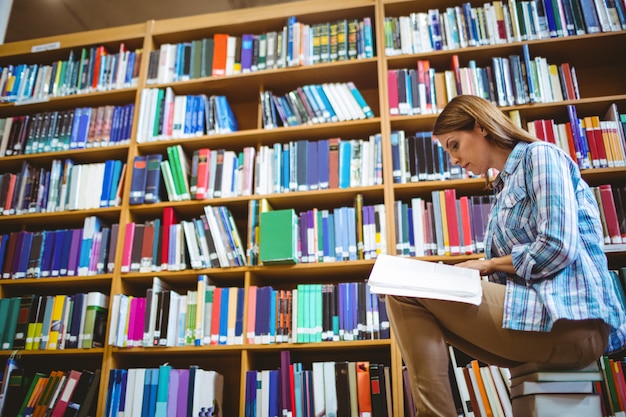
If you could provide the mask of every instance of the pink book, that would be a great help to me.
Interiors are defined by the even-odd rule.
[[[126,224],[126,226],[121,265],[121,272],[126,273],[130,272],[131,256],[133,242],[134,238],[135,224],[134,222],[130,222]]]
[[[247,309],[246,328],[246,337],[247,343],[251,344],[255,344],[255,331],[256,309],[256,304],[257,286],[250,286],[248,293]]]

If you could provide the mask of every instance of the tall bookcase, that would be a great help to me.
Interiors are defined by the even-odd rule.
[[[24,159],[36,165],[49,166],[53,159],[71,158],[82,164],[117,158],[127,163],[122,201],[118,207],[50,213],[0,216],[1,232],[45,229],[51,227],[82,227],[85,217],[94,215],[121,226],[162,216],[163,208],[171,205],[182,218],[201,215],[204,205],[226,205],[233,214],[241,232],[245,231],[249,199],[267,198],[274,209],[291,208],[302,210],[352,205],[357,193],[362,195],[366,204],[385,204],[388,254],[395,254],[394,201],[409,202],[413,196],[429,198],[431,191],[454,187],[459,195],[485,195],[481,178],[399,184],[393,183],[390,135],[394,130],[429,131],[437,115],[389,116],[387,70],[414,67],[417,59],[429,59],[432,67],[449,70],[452,55],[457,55],[463,66],[471,59],[483,66],[490,65],[491,57],[519,53],[524,42],[533,54],[547,57],[554,62],[570,62],[577,70],[580,100],[506,107],[504,111],[517,109],[523,119],[548,118],[567,121],[566,104],[575,104],[579,116],[603,115],[611,103],[617,103],[623,112],[626,107],[626,57],[620,52],[626,41],[626,31],[610,32],[386,57],[384,19],[460,5],[458,1],[361,0],[329,1],[309,1],[174,19],[0,45],[0,66],[21,63],[48,63],[66,58],[70,50],[103,45],[115,52],[123,42],[128,50],[143,49],[137,86],[108,91],[52,98],[44,101],[0,104],[0,117],[26,115],[44,111],[73,109],[84,106],[135,104],[131,143],[112,147],[1,157],[0,172],[18,172]],[[128,204],[134,156],[166,152],[166,147],[179,142],[188,154],[202,147],[240,150],[246,146],[258,146],[300,139],[316,140],[332,137],[353,138],[366,137],[380,132],[383,142],[383,185],[364,187],[142,205]],[[280,30],[289,16],[310,24],[346,19],[372,19],[376,56],[370,58],[190,80],[165,84],[147,85],[149,53],[165,43],[175,43],[210,37],[217,33],[236,35]],[[155,367],[167,361],[174,367],[187,367],[193,363],[225,375],[224,416],[244,415],[245,371],[280,366],[280,351],[288,348],[294,361],[345,360],[371,360],[391,366],[394,417],[404,416],[402,361],[393,337],[385,340],[291,344],[122,349],[114,347],[52,351],[20,351],[27,368],[40,369],[63,366],[103,369],[98,404],[98,415],[103,415],[110,370],[116,368]],[[124,227],[120,227],[114,273],[92,276],[43,279],[0,280],[0,296],[6,298],[34,292],[47,295],[97,290],[112,296],[120,293],[142,295],[155,274],[180,289],[194,288],[199,273],[207,273],[217,285],[248,288],[256,284],[292,290],[298,283],[333,283],[365,280],[374,262],[370,260],[276,266],[257,266],[155,273],[120,273]],[[143,88],[169,86],[178,94],[226,94],[241,128],[235,133],[137,144],[135,137]],[[354,81],[374,113],[374,118],[363,120],[263,130],[259,92],[266,90],[284,93],[303,84]],[[626,168],[587,169],[582,175],[592,185],[607,183],[625,185]],[[477,255],[431,256],[427,260],[455,263]],[[622,267],[624,248],[609,252],[610,267]],[[0,357],[11,353],[0,350]],[[471,2],[476,8],[483,2]]]

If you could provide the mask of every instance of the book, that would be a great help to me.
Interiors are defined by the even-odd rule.
[[[369,276],[368,283],[371,293],[421,297],[463,302],[480,305],[482,294],[481,279],[478,271],[449,265],[381,254],[377,257],[373,268]]]
[[[592,417],[602,417],[600,396],[596,394],[586,394],[576,393],[574,394],[541,394],[529,395],[516,398],[512,401],[512,405],[513,415],[518,415],[556,417],[566,415],[576,415]]]
[[[262,212],[260,216],[260,261],[264,264],[293,264],[298,262],[297,250],[298,248],[298,217],[293,209],[286,209]]]

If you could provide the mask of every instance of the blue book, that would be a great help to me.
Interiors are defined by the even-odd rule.
[[[43,231],[42,234],[43,234],[42,247],[39,265],[39,272],[36,277],[47,277],[50,275],[50,271],[52,258],[55,231]],[[2,261],[0,258],[0,265],[2,265]],[[0,253],[2,250],[0,247]]]
[[[4,267],[4,262],[8,244],[9,234],[4,234],[6,235],[0,235],[0,268]]]
[[[221,95],[216,97],[216,110],[218,133],[229,133],[234,132],[238,130],[238,124],[234,114],[225,96]]]
[[[374,117],[374,114],[369,105],[368,105],[360,92],[353,82],[348,82],[347,85],[350,91],[368,119]],[[407,84],[407,89],[410,89],[410,77],[406,76]],[[407,97],[409,104],[412,108],[411,97],[410,92]]]
[[[117,195],[117,191],[119,186],[124,165],[118,160],[114,160],[112,172],[111,183],[111,187],[109,191],[109,196],[108,207],[112,207],[120,205],[120,201]]]
[[[290,160],[290,149],[289,144],[283,144],[282,150],[281,155],[282,153],[282,162],[281,167],[282,171],[281,176],[281,192],[289,191],[290,171],[291,167]]]
[[[188,372],[188,378],[186,378],[187,383],[182,385],[187,386],[187,417],[197,417],[192,415],[193,413],[192,407],[193,407],[194,394],[196,379],[196,375],[199,369],[198,365],[190,365]],[[182,382],[182,377],[180,382],[178,383]]]
[[[219,335],[218,344],[223,345],[227,344],[228,319],[229,297],[229,292],[231,289],[227,287],[221,289],[220,313],[219,328]]]
[[[523,55],[524,61],[524,65],[526,69],[526,80],[528,88],[530,102],[532,103],[536,102],[536,98],[535,94],[536,88],[533,77],[532,70],[531,59],[528,44],[524,43],[522,46]]]
[[[72,229],[71,234],[71,239],[70,243],[66,274],[68,276],[73,276],[77,275],[78,269],[79,253],[80,255],[81,248],[83,229]]]
[[[105,406],[105,413],[104,417],[109,417],[113,415],[114,412],[117,416],[117,410],[112,412],[111,407],[113,399],[114,386],[115,382],[115,376],[118,369],[111,369],[109,372],[109,376]]]
[[[293,374],[294,403],[295,401],[294,407],[295,415],[300,416],[304,415],[303,392],[303,386],[302,382],[303,374],[302,364],[297,362],[293,364]]]
[[[33,232],[23,231],[18,235],[18,238],[13,266],[12,277],[14,279],[25,278],[26,276],[32,243],[33,237]]]
[[[170,378],[170,374],[173,368],[169,365],[165,364],[160,366],[157,371],[158,379],[156,391],[155,412],[154,417],[167,417],[168,397]]]
[[[559,15],[557,3],[550,0],[543,0],[543,8],[545,12],[546,20],[548,28],[548,33],[550,37],[556,37],[563,36],[562,28],[559,32],[560,27],[562,27],[561,22],[557,23],[557,19]],[[529,29],[527,31],[529,34],[533,31]],[[521,7],[525,7],[522,4]],[[557,8],[557,10],[554,9]]]
[[[143,204],[145,199],[146,184],[147,176],[147,156],[143,155],[136,155],[133,162],[131,185],[129,196],[129,204],[134,205]]]
[[[83,307],[86,301],[86,293],[77,293],[72,296],[73,302],[70,325],[67,334],[68,336],[65,345],[65,349],[71,349],[78,348],[79,344],[79,339],[81,323],[83,312]]]
[[[75,137],[72,131],[72,139],[75,139],[74,142],[70,141],[70,149],[82,149],[86,147],[89,128],[90,121],[93,113],[92,108],[86,107],[81,109],[80,116],[78,119],[78,123],[76,123],[77,117],[79,115],[75,115],[74,124],[77,128],[76,136]]]
[[[243,343],[243,324],[244,308],[244,304],[245,292],[243,287],[236,288],[238,292],[237,301],[236,315],[235,332],[235,336],[236,344],[240,344]]]
[[[246,381],[245,404],[244,417],[256,417],[256,401],[257,381],[258,371],[254,370],[250,370],[246,372]],[[276,416],[279,414],[271,414]]]
[[[356,216],[354,207],[347,207],[346,211],[348,227],[347,235],[348,241],[348,252],[349,260],[357,260],[357,253],[356,230]],[[344,234],[346,234],[345,231],[344,229]]]
[[[62,229],[54,231],[54,238],[52,258],[51,262],[50,271],[50,276],[54,277],[60,275],[61,261],[64,249],[64,244],[66,231],[65,229]]]
[[[339,143],[339,188],[350,188],[351,164],[351,144],[349,140],[341,140]]]
[[[313,91],[318,93],[317,95],[323,104],[323,108],[328,112],[329,116],[326,121],[330,121],[335,122],[339,120],[337,115],[334,109],[325,93],[322,85],[318,84],[313,84],[315,85],[311,85]]]
[[[146,174],[144,193],[144,203],[148,204],[161,202],[161,171],[160,166],[164,156],[160,154],[151,154],[146,157]]]
[[[308,187],[308,190],[317,190],[319,187],[318,158],[318,146],[317,142],[312,140],[307,142],[306,157],[307,160],[306,165],[306,183]]]
[[[297,22],[295,16],[291,16],[287,18],[287,25],[286,23],[287,29],[287,56],[286,60],[287,64],[286,66],[294,66],[297,62],[299,65],[299,55],[296,62],[296,53],[294,49],[295,48],[294,43],[294,26]]]
[[[104,170],[102,186],[100,201],[99,207],[108,207],[110,198],[111,188],[111,183],[113,176],[114,160],[108,160],[104,162]]]
[[[268,326],[269,326],[268,331],[270,342],[271,343],[275,342],[277,333],[276,324],[277,319],[276,315],[276,311],[277,293],[273,288],[269,288],[269,306],[268,313],[269,311]]]
[[[251,34],[243,34],[241,42],[241,69],[244,74],[251,71],[253,56],[253,43],[255,35]]]
[[[598,15],[595,6],[594,0],[579,0],[584,22],[586,29],[589,34],[601,32],[601,27]]]
[[[317,168],[318,180],[318,185],[319,189],[328,189],[329,185],[329,144],[328,139],[322,139],[317,142],[317,160],[318,164]]]
[[[77,274],[83,276],[88,275],[90,261],[93,256],[97,256],[98,255],[92,252],[93,246],[93,242],[95,234],[101,232],[102,226],[102,222],[97,216],[90,216],[85,219],[80,248],[80,253],[78,261]]]
[[[269,379],[269,416],[279,416],[279,397],[280,399],[279,390],[279,371],[275,369],[268,371],[270,372]]]
[[[107,415],[112,417],[118,415],[119,408],[119,404],[121,392],[121,369],[112,369],[110,372],[110,378],[114,381],[109,384],[111,390],[109,393],[111,399],[107,409]]]

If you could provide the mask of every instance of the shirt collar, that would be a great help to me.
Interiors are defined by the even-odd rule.
[[[497,193],[501,191],[508,176],[512,174],[515,171],[522,160],[525,153],[527,147],[529,143],[521,141],[517,143],[508,157],[503,170],[499,172],[492,184],[494,191]]]

